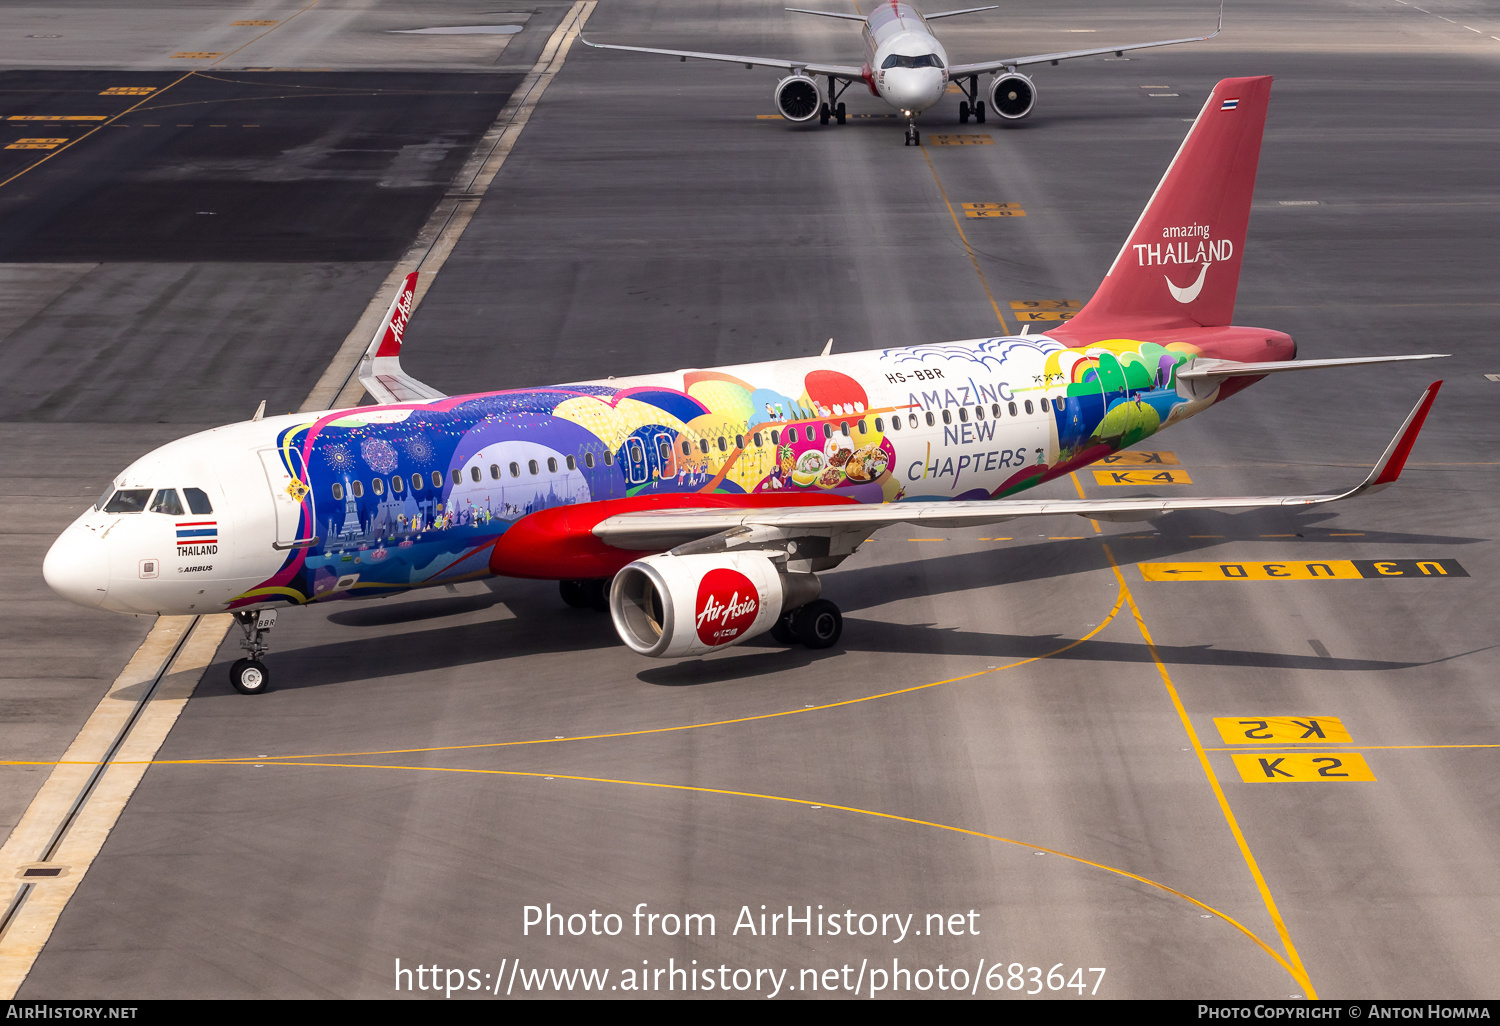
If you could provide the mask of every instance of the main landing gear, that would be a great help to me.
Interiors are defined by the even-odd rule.
[[[799,608],[785,613],[770,630],[773,640],[785,645],[802,644],[811,649],[824,649],[832,646],[838,641],[842,630],[842,617],[838,608],[831,600],[819,599]]]
[[[268,671],[261,658],[268,650],[264,637],[275,624],[277,614],[275,610],[241,611],[233,614],[244,635],[240,646],[247,651],[249,657],[236,660],[230,667],[230,681],[235,690],[243,694],[252,695],[264,693],[270,689],[270,679]]]
[[[833,76],[828,76],[828,85],[827,89],[828,101],[821,104],[819,111],[819,120],[821,125],[827,125],[832,118],[839,126],[846,123],[846,107],[844,103],[839,101],[842,94],[848,87],[850,83],[846,81],[841,82]]]
[[[565,579],[559,581],[559,590],[564,603],[573,608],[590,608],[598,612],[607,612],[609,608],[609,592],[612,581],[608,578],[596,578],[594,579]]]
[[[968,86],[966,92],[968,99],[960,102],[959,109],[959,119],[961,123],[967,123],[971,115],[977,123],[984,123],[986,111],[984,102],[978,99],[979,89],[977,76],[971,76],[968,81]]]

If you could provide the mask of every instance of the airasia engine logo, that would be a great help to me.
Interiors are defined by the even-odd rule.
[[[727,568],[715,568],[707,572],[700,581],[696,604],[696,630],[701,643],[712,646],[724,645],[735,640],[755,621],[758,610],[758,594],[755,586],[743,573]]]

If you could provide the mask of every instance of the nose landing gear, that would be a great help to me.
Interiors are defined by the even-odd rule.
[[[905,133],[905,140],[904,145],[921,145],[920,137],[920,133],[916,126],[915,119],[915,115],[908,114],[908,121]]]
[[[233,615],[245,636],[239,645],[248,652],[248,658],[237,659],[230,667],[230,681],[235,690],[243,694],[251,695],[264,693],[270,689],[270,675],[261,658],[268,650],[264,637],[275,624],[277,615],[275,610],[238,611]]]

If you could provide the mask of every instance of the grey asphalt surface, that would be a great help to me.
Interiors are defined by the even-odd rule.
[[[247,699],[228,688],[225,647],[160,752],[162,761],[266,756],[263,765],[160,765],[149,770],[22,988],[20,997],[392,996],[399,964],[473,970],[487,994],[521,960],[513,994],[533,969],[633,969],[786,969],[795,996],[812,996],[802,970],[961,967],[1107,969],[1100,997],[1280,997],[1301,993],[1266,895],[1321,997],[1496,997],[1497,790],[1490,748],[1500,743],[1495,618],[1496,373],[1487,330],[1496,310],[1496,41],[1479,5],[1427,5],[1460,24],[1378,1],[1243,10],[1213,44],[1041,69],[1038,112],[1023,126],[957,125],[953,100],[924,120],[924,149],[902,148],[899,123],[870,118],[820,130],[755,119],[772,110],[770,73],[575,48],[409,326],[405,361],[412,374],[450,392],[786,356],[991,334],[998,324],[944,202],[1019,202],[1028,216],[962,223],[1011,330],[1010,300],[1088,298],[1216,79],[1276,75],[1236,320],[1291,332],[1306,357],[1452,351],[1443,363],[1272,378],[1149,444],[1176,453],[1196,495],[1325,491],[1357,481],[1430,379],[1448,379],[1401,483],[1381,495],[1308,513],[1182,514],[1151,525],[1019,522],[977,531],[886,530],[824,582],[847,616],[841,644],[822,654],[754,641],[709,660],[653,662],[626,651],[603,616],[564,608],[552,583],[504,580],[365,605],[343,603],[284,615],[272,638],[273,693]],[[122,336],[100,276],[131,276],[133,292],[166,297],[187,274],[209,287],[247,264],[101,261],[8,265],[0,330],[30,355],[3,395],[8,603],[4,701],[34,720],[4,726],[12,750],[59,753],[149,625],[52,601],[38,574],[51,535],[136,453],[275,392],[299,402],[386,272],[379,260],[250,264],[257,281],[280,283],[283,304],[255,338],[261,369],[236,378],[211,361],[183,361],[171,388],[128,362],[46,364],[63,344],[104,347]],[[604,5],[585,30],[595,40],[851,60],[855,29],[751,3],[700,14],[679,3]],[[1213,718],[1340,717],[1368,764],[1376,782],[1243,783]],[[1027,4],[939,25],[953,59],[1086,44],[1054,27],[1097,28],[1098,39],[1160,38],[1200,29],[1201,5],[1163,5],[1155,16]],[[1457,558],[1470,577],[1278,583],[1145,583],[1137,562]],[[759,910],[913,914],[920,937],[758,936],[734,924]],[[156,302],[129,337],[188,352],[206,300]],[[622,915],[620,936],[524,934],[524,906]],[[715,914],[714,937],[636,936],[632,910]],[[41,778],[10,770],[3,809],[13,823]],[[926,915],[971,912],[977,935],[929,936]],[[1173,702],[1175,692],[1223,790],[1216,798]],[[942,132],[989,134],[992,146],[930,146]],[[851,89],[851,112],[882,112]]]

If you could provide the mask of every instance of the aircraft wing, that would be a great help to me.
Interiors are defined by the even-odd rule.
[[[580,35],[579,40],[589,47],[648,53],[677,57],[682,60],[697,59],[743,64],[748,68],[758,66],[769,67],[790,71],[800,71],[812,75],[820,75],[849,80],[862,80],[862,68],[858,66],[829,64],[726,54],[593,43]]]
[[[1043,63],[1057,63],[1061,60],[1109,54],[1119,55],[1126,51],[1207,40],[1216,36],[1222,31],[1223,17],[1223,5],[1221,0],[1218,25],[1214,31],[1202,37],[1193,37],[1114,46],[1110,46],[1025,56],[967,64],[954,64],[949,67],[949,76],[955,78]]]
[[[599,522],[592,531],[603,542],[620,549],[659,550],[730,532],[744,534],[747,545],[766,535],[768,529],[786,534],[858,531],[861,535],[899,522],[944,527],[978,526],[1024,517],[1070,514],[1108,521],[1140,521],[1183,510],[1311,506],[1346,499],[1381,489],[1397,480],[1442,382],[1429,385],[1375,465],[1360,483],[1342,492],[1306,495],[1054,500],[935,501],[859,505],[849,504],[788,507],[644,511],[616,515]]]

